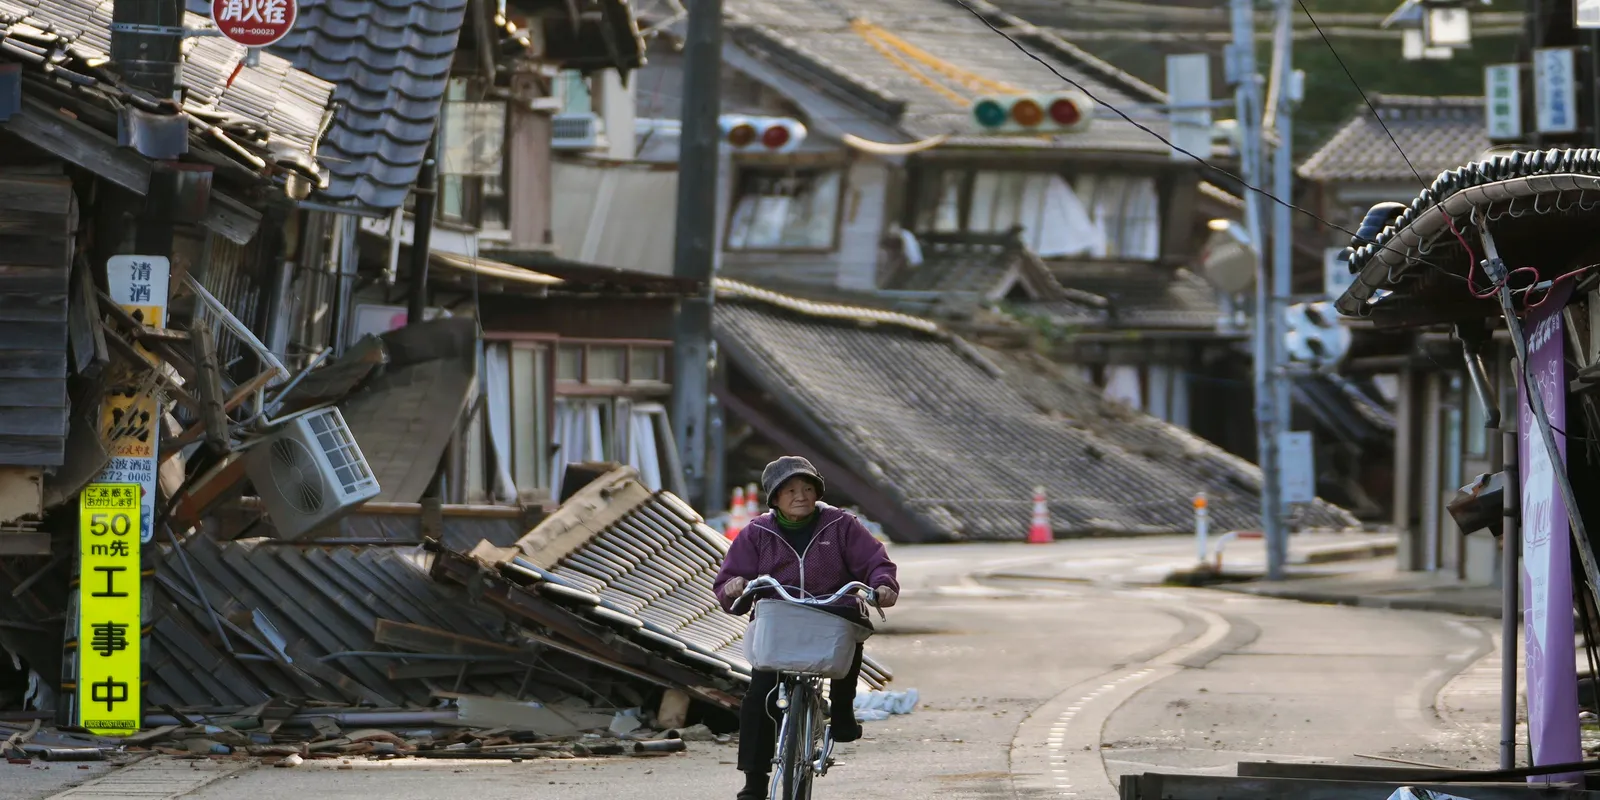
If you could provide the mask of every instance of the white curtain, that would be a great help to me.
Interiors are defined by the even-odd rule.
[[[661,462],[658,452],[656,430],[656,416],[649,407],[641,407],[633,410],[630,421],[630,432],[627,463],[639,470],[641,482],[653,492],[663,489]]]
[[[1029,239],[1030,246],[1042,257],[1083,256],[1106,250],[1103,233],[1093,222],[1083,202],[1069,184],[1061,176],[1051,176],[1043,198],[1039,222]]]
[[[511,468],[511,424],[510,415],[511,401],[509,383],[509,345],[495,344],[486,348],[485,356],[484,385],[490,445],[495,470],[492,485],[492,496],[497,503],[514,503],[518,496]]]
[[[1084,175],[1077,180],[1077,194],[1088,201],[1093,226],[1103,241],[1091,255],[1138,260],[1153,260],[1159,257],[1160,231],[1159,195],[1154,178],[1102,175]]]
[[[974,179],[968,229],[974,232],[998,233],[1022,225],[1024,245],[1044,257],[1106,255],[1108,233],[1091,216],[1087,206],[1060,175],[1006,171],[980,171]]]
[[[1124,403],[1137,410],[1142,410],[1143,404],[1140,370],[1137,366],[1111,366],[1106,369],[1106,386],[1103,394],[1109,399]]]

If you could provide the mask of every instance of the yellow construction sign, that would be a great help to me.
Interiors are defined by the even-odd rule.
[[[140,548],[141,485],[130,483],[97,483],[86,486],[80,497],[80,560],[77,694],[80,726],[100,735],[131,735],[141,728],[141,571]]]

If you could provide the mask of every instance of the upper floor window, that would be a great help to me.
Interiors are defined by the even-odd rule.
[[[726,250],[833,250],[836,244],[844,171],[832,168],[811,168],[801,169],[741,166],[738,170],[731,217],[725,241]]]
[[[1160,257],[1161,204],[1155,177],[1105,173],[1062,174],[1045,172],[970,170],[931,170],[926,173],[916,206],[916,231],[998,233],[1020,225],[1026,245],[1045,257],[1069,256],[1133,260],[1154,260]]]
[[[438,150],[438,218],[488,230],[505,229],[510,221],[505,184],[505,162],[506,106],[501,100],[474,100],[470,79],[456,78],[450,80],[441,114]]]

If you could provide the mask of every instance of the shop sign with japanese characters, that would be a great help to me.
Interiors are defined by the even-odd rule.
[[[133,387],[117,387],[108,391],[102,410],[102,427],[111,458],[97,478],[97,482],[137,484],[141,489],[140,541],[148,543],[153,535],[159,432],[162,409],[158,397]],[[161,256],[120,255],[109,258],[107,266],[108,287],[113,300],[134,318],[153,328],[165,328],[170,275],[170,260]],[[156,356],[139,345],[140,350],[155,362]]]
[[[297,0],[211,0],[212,18],[221,35],[241,45],[254,48],[266,47],[277,42],[287,35],[293,27],[297,14]]]
[[[1574,133],[1578,130],[1575,61],[1575,50],[1571,48],[1543,48],[1534,50],[1534,89],[1537,130],[1542,133]]]
[[[77,703],[81,726],[100,735],[129,735],[139,731],[141,718],[141,667],[140,644],[141,620],[141,570],[140,549],[141,487],[133,484],[97,483],[87,485],[80,496],[80,558]]]

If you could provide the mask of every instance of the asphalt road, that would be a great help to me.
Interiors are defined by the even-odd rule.
[[[1493,704],[1470,692],[1450,692],[1451,679],[1489,654],[1494,644],[1487,624],[1427,613],[1310,605],[1220,592],[1126,585],[1128,574],[1154,574],[1151,564],[1192,560],[1192,543],[1170,540],[1072,542],[1034,548],[1003,546],[895,548],[907,591],[870,647],[896,669],[899,688],[918,688],[923,704],[911,715],[869,724],[863,742],[841,746],[840,765],[817,785],[816,797],[883,798],[1114,798],[1117,775],[1153,771],[1229,774],[1242,759],[1362,762],[1359,753],[1466,767],[1493,763]],[[310,763],[294,769],[244,768],[183,796],[210,800],[254,800],[258,797],[515,800],[546,797],[567,800],[694,800],[732,796],[740,784],[732,747],[696,743],[689,753],[658,758],[503,763],[419,761]],[[1432,709],[1441,692],[1456,699],[1445,718]],[[1038,578],[1054,570],[1077,571],[1064,581]],[[143,765],[121,772],[135,778]]]

